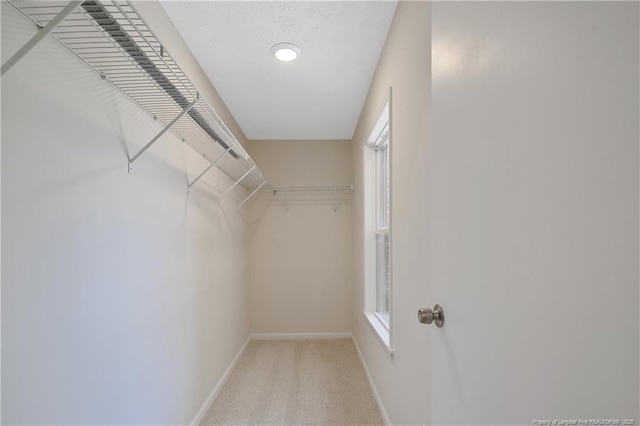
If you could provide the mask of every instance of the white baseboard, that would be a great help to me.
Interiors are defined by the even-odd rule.
[[[213,389],[198,412],[190,423],[191,426],[198,426],[213,403],[218,394],[226,382],[251,340],[252,336],[250,335],[245,342],[218,382]]]
[[[317,339],[348,339],[352,338],[352,332],[339,332],[337,333],[260,333],[252,334],[251,337],[254,340],[294,340]]]
[[[353,341],[360,359],[362,365],[371,388],[374,397],[377,405],[380,411],[385,426],[392,426],[391,422],[387,414],[381,399],[371,376],[369,370],[362,354],[355,338],[353,338]]]

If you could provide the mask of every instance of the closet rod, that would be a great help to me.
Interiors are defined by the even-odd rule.
[[[0,72],[0,76],[4,76],[6,72],[10,70],[15,64],[31,50],[43,39],[48,35],[69,15],[84,1],[82,0],[73,0],[49,22],[43,27],[21,48],[1,66]]]

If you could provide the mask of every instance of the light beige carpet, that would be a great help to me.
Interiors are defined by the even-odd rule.
[[[252,341],[202,421],[200,426],[223,425],[382,425],[382,421],[352,339],[331,340]]]

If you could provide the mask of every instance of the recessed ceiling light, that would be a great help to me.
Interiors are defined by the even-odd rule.
[[[277,59],[283,62],[290,62],[296,60],[300,53],[300,49],[292,43],[279,43],[271,47],[270,51]]]

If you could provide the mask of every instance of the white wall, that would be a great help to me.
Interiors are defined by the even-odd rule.
[[[351,242],[351,207],[348,200],[336,210],[337,202],[327,200],[325,195],[312,193],[296,194],[289,197],[287,206],[270,204],[271,192],[265,192],[251,204],[250,253],[251,325],[253,333],[342,333],[351,331],[351,313],[352,299],[351,270],[352,253]],[[306,141],[250,141],[248,149],[272,186],[307,185],[337,185],[352,184],[350,141]]]
[[[185,424],[191,421],[249,334],[246,250],[246,224],[235,212],[235,203],[247,192],[240,188],[219,206],[215,197],[232,182],[219,172],[212,171],[186,195],[186,181],[207,166],[202,158],[168,134],[136,162],[134,174],[127,174],[127,153],[134,153],[158,131],[160,127],[49,37],[2,78],[2,388],[3,424]],[[35,28],[6,3],[2,1],[2,51],[3,61],[34,34]],[[230,117],[211,86],[205,85],[193,60],[186,66],[205,96],[224,117]],[[180,39],[164,39],[169,51],[185,49]],[[233,122],[225,118],[238,137],[244,138]]]
[[[354,175],[356,187],[353,210],[354,260],[354,335],[389,418],[393,424],[421,424],[430,422],[430,330],[416,321],[416,310],[433,303],[426,278],[428,271],[426,260],[427,237],[425,224],[426,204],[424,193],[426,182],[424,171],[428,138],[430,83],[430,4],[425,2],[399,2],[377,69],[352,142]],[[387,96],[389,85],[393,88],[391,151],[392,207],[391,215],[393,340],[395,348],[395,358],[390,357],[362,314],[365,309],[363,246],[364,239],[363,172],[364,149],[362,145],[374,124]]]
[[[430,272],[434,302],[442,303],[448,318],[443,329],[432,334],[432,403],[434,424],[531,424],[533,420],[574,419],[634,419],[638,423],[638,288],[639,22],[638,2],[436,2],[432,8],[432,132],[428,158],[429,185]]]

